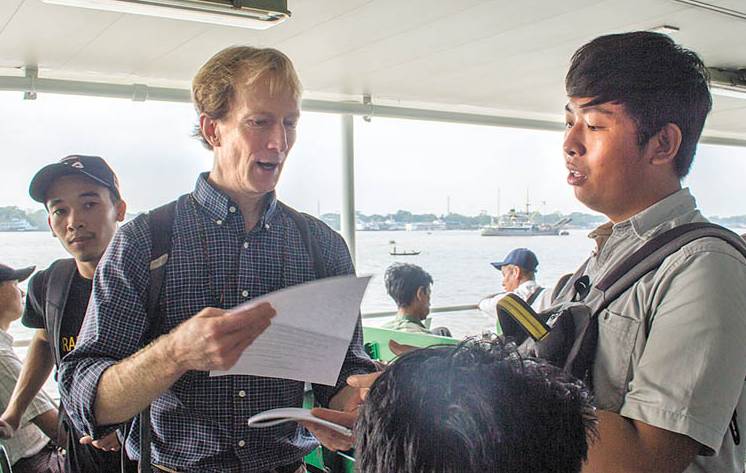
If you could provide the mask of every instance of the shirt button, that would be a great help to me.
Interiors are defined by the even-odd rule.
[[[236,208],[234,206],[230,206],[232,207],[229,207],[229,211],[230,213],[234,213],[236,212]]]
[[[265,226],[264,226],[266,230],[269,230],[270,228],[270,224],[265,224]]]
[[[240,447],[244,447],[246,443],[244,440],[240,440],[238,443],[239,448]]]
[[[218,225],[222,225],[223,221],[221,220],[216,220],[215,224],[216,223]]]
[[[243,245],[244,248],[247,249],[249,248],[249,244],[248,242],[244,242]]]
[[[240,398],[244,398],[246,396],[246,392],[244,390],[240,390],[238,393],[238,395]]]
[[[249,293],[247,290],[243,290],[242,292],[242,296],[244,297],[248,297]]]

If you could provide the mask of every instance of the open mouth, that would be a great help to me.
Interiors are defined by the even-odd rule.
[[[573,169],[569,169],[567,180],[568,184],[573,185],[580,185],[587,180],[587,176],[578,171]]]
[[[259,161],[260,162],[257,162],[258,167],[259,167],[263,170],[269,171],[273,171],[278,168],[279,164],[280,163],[265,162]]]

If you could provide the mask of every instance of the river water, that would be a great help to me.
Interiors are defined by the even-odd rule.
[[[395,306],[384,290],[383,277],[386,267],[395,262],[406,262],[419,265],[432,275],[434,282],[431,301],[434,307],[477,303],[481,297],[501,290],[501,275],[488,262],[502,259],[512,248],[526,247],[535,252],[540,262],[537,274],[537,282],[550,288],[562,274],[574,271],[590,253],[594,243],[587,236],[589,230],[570,230],[568,236],[503,237],[482,237],[478,231],[406,231],[356,232],[357,273],[374,275],[362,304],[362,313],[395,310]],[[24,233],[0,233],[0,262],[16,267],[35,265],[39,268],[45,268],[55,259],[68,256],[50,232],[28,232]],[[478,333],[494,325],[494,320],[475,311],[446,314],[433,314],[433,325],[446,325],[459,337]],[[10,331],[18,340],[30,338],[30,330],[15,321]],[[421,251],[417,256],[390,256],[391,241],[395,241],[398,251]],[[386,319],[369,319],[366,324],[378,325]],[[746,229],[732,229],[741,235]]]
[[[562,274],[574,271],[590,253],[594,243],[587,236],[588,230],[570,230],[568,236],[498,237],[482,237],[478,231],[415,231],[357,232],[357,273],[374,275],[362,304],[362,313],[396,310],[395,306],[384,290],[383,277],[386,267],[395,262],[406,262],[419,265],[431,274],[434,280],[431,302],[434,307],[475,304],[484,296],[501,290],[501,275],[488,262],[502,259],[512,248],[527,247],[536,253],[540,263],[537,274],[537,282],[550,288]],[[39,268],[45,268],[56,259],[68,256],[50,232],[28,232],[24,233],[0,233],[0,262],[15,267],[35,265]],[[432,326],[447,326],[456,338],[479,334],[484,330],[494,328],[495,320],[475,310],[432,315]],[[33,332],[16,321],[11,325],[10,332],[17,340],[28,340]],[[398,251],[421,251],[418,256],[390,256],[391,241],[395,241]],[[381,325],[387,318],[364,319],[364,325]],[[56,387],[51,379],[45,387],[52,395],[56,394]],[[15,348],[21,357],[25,357],[25,346]],[[746,229],[732,229],[741,235]]]
[[[481,237],[478,231],[412,231],[358,232],[356,236],[357,244],[357,272],[362,275],[369,274],[373,277],[362,304],[362,313],[396,310],[392,300],[387,296],[383,283],[384,270],[394,262],[416,263],[430,273],[434,280],[432,303],[433,307],[469,304],[476,304],[482,296],[500,291],[501,275],[488,262],[502,259],[514,247],[528,247],[536,253],[540,262],[537,278],[540,284],[550,285],[564,273],[573,271],[590,252],[593,243],[586,237],[588,230],[570,230],[570,236],[500,237]],[[28,232],[24,233],[0,233],[0,262],[16,267],[35,265],[39,268],[45,268],[55,259],[68,256],[50,232]],[[482,329],[493,325],[494,321],[473,311],[455,314],[433,314],[433,325],[447,325],[459,336],[481,333]],[[32,332],[16,321],[9,331],[18,339],[28,339]],[[389,255],[390,241],[395,241],[398,250],[421,251],[418,256],[393,256]],[[365,321],[375,325],[385,320]]]

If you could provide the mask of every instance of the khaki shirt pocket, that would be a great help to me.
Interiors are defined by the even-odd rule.
[[[593,388],[597,407],[617,413],[621,408],[631,376],[632,359],[640,325],[639,320],[606,309],[599,316],[599,335],[593,374]]]

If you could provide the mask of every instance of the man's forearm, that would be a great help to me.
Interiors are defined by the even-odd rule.
[[[51,409],[35,417],[32,421],[39,428],[54,442],[59,445],[58,434],[58,410],[56,409]]]
[[[583,473],[682,473],[694,459],[700,447],[698,443],[689,437],[626,418],[612,412],[598,410],[598,438],[590,445],[588,462],[584,466]]]
[[[10,417],[19,422],[25,411],[42,388],[53,368],[54,362],[49,344],[43,330],[38,330],[32,339],[27,355],[6,410],[4,417]]]
[[[180,369],[169,351],[168,335],[161,337],[151,344],[138,352],[105,370],[99,381],[94,408],[97,424],[102,426],[118,424],[129,420],[140,412],[177,381],[186,372]]]

